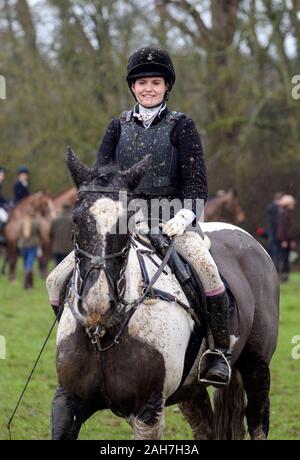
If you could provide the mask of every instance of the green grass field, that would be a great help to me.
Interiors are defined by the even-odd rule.
[[[13,410],[37,355],[53,321],[53,314],[48,304],[46,290],[44,281],[35,276],[35,289],[31,291],[23,291],[21,276],[19,272],[18,280],[13,284],[9,284],[4,277],[0,277],[0,335],[6,339],[6,359],[0,359],[0,439],[8,439],[6,424]],[[293,274],[289,282],[282,286],[280,332],[278,347],[272,362],[271,401],[271,423],[269,439],[280,439],[289,440],[300,439],[300,359],[293,359],[291,354],[293,346],[291,342],[293,337],[300,334],[300,274]],[[20,440],[43,439],[50,439],[50,423],[51,403],[56,385],[55,360],[55,333],[53,332],[34,375],[29,385],[12,425],[12,438]],[[117,439],[132,439],[131,429],[124,420],[115,416],[109,410],[96,413],[83,427],[80,434],[80,439],[100,439],[104,440]],[[182,417],[177,406],[166,409],[164,439],[173,439],[184,440],[191,439],[191,431]]]

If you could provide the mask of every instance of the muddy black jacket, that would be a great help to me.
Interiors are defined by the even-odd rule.
[[[200,200],[206,201],[207,197],[207,180],[201,140],[195,124],[192,119],[182,116],[175,124],[170,134],[169,142],[178,150],[179,174],[179,182],[178,187],[181,192],[181,199]],[[97,158],[97,164],[106,164],[116,160],[116,153],[121,134],[121,123],[119,118],[111,121],[101,143]],[[159,125],[160,121],[170,112],[166,109],[153,121],[152,126]],[[142,126],[141,122],[134,118],[134,122]],[[193,210],[196,214],[196,207],[193,203]]]

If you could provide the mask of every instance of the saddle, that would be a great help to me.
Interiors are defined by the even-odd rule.
[[[189,303],[199,319],[205,335],[207,338],[206,301],[206,297],[202,283],[192,265],[181,255],[173,248],[168,264],[179,282],[186,297]],[[170,244],[170,239],[160,231],[147,235],[151,243],[151,244],[159,255],[164,256]],[[224,284],[227,294],[229,302],[229,313],[232,325],[232,328],[236,329],[236,321],[233,321],[234,313],[237,312],[237,305],[235,297],[228,283],[221,272],[220,276]],[[144,239],[142,244],[145,244]]]

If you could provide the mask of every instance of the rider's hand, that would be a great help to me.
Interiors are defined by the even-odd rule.
[[[196,216],[195,215],[191,210],[186,209],[182,209],[176,214],[174,218],[170,219],[166,224],[162,225],[162,229],[165,234],[170,237],[173,236],[178,235],[182,235],[187,227],[192,223]]]

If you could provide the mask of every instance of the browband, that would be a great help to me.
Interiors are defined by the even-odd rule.
[[[106,186],[90,185],[83,185],[79,187],[78,192],[112,192],[117,193],[121,191],[115,188]]]

